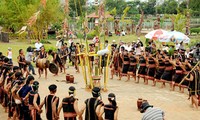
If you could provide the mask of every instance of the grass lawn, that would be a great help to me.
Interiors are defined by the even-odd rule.
[[[7,50],[9,46],[10,47],[12,48],[13,56],[13,60],[16,61],[17,59],[19,49],[24,49],[22,50],[26,51],[27,47],[32,46],[34,47],[34,44],[31,44],[29,43],[25,40],[10,40],[10,43],[6,43],[0,42],[0,51],[5,55],[7,54]],[[109,41],[110,44],[113,41],[111,40],[116,40],[116,43],[119,43],[120,39],[121,40],[125,42],[128,42],[137,41],[137,39],[138,37],[134,35],[120,36],[122,37],[117,36],[113,35],[115,36],[109,37],[104,38]],[[56,40],[48,40],[52,43],[50,44],[44,44],[45,48],[50,49],[50,48],[54,48],[57,46],[55,46],[56,44]],[[198,41],[200,42],[200,36],[191,36],[193,37],[189,37],[191,38],[191,42]],[[145,39],[145,38],[143,34],[140,38],[144,43]],[[78,42],[81,40],[77,39],[75,40],[74,41],[74,42]],[[99,39],[102,41],[105,39],[102,37]],[[86,43],[84,42],[86,41],[82,40],[83,43]],[[159,44],[159,42],[157,42],[155,43]],[[90,39],[89,42],[91,42]],[[68,45],[69,47],[69,44]]]

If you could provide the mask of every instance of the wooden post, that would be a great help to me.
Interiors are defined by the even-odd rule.
[[[83,60],[85,57],[84,58],[85,53],[81,53],[80,48],[78,45],[78,50],[79,54],[78,54],[80,61],[81,66],[82,68],[82,72],[84,80],[84,81],[87,89],[88,82],[87,84],[87,75],[85,69],[86,71],[85,66],[84,64],[83,66]]]

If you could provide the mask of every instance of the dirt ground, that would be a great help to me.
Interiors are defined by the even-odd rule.
[[[137,100],[138,98],[142,98],[148,100],[150,104],[160,108],[165,112],[165,116],[166,120],[198,120],[200,119],[200,115],[198,110],[196,110],[190,106],[190,102],[188,99],[187,90],[185,90],[185,94],[170,91],[168,87],[163,89],[159,88],[159,83],[156,87],[152,87],[150,81],[149,85],[145,85],[143,84],[143,80],[141,80],[139,84],[134,83],[133,79],[132,78],[130,82],[125,82],[126,78],[124,77],[121,81],[117,80],[117,77],[114,77],[114,79],[108,81],[108,91],[106,92],[102,92],[102,96],[104,103],[108,103],[107,99],[107,95],[111,92],[116,94],[117,102],[117,103],[119,107],[119,112],[118,119],[121,120],[137,120],[141,119],[142,114],[138,111],[137,110],[137,105],[136,107]],[[36,80],[40,81],[40,86],[39,91],[41,98],[41,100],[43,100],[45,96],[49,94],[48,87],[50,84],[56,84],[58,87],[56,95],[60,97],[60,99],[61,99],[67,95],[68,90],[69,86],[75,86],[77,90],[76,92],[76,96],[79,100],[79,107],[81,107],[86,99],[92,96],[90,91],[89,91],[85,89],[85,85],[82,74],[80,73],[75,73],[75,71],[73,67],[69,67],[71,68],[67,69],[67,73],[69,73],[75,76],[75,84],[67,84],[61,80],[65,80],[65,74],[60,73],[59,76],[54,76],[50,73],[48,74],[48,78],[46,81],[44,78],[44,74],[41,79],[38,79],[38,75],[35,76]],[[5,120],[7,119],[7,115],[4,111],[4,110],[1,105],[0,108],[0,120]],[[43,109],[42,118],[45,120],[45,112],[43,107]],[[62,120],[63,118],[61,113],[60,115],[60,119]]]

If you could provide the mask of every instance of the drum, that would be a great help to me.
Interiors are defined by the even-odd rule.
[[[49,66],[49,71],[54,74],[57,74],[59,69],[58,70],[58,66],[54,63],[50,63]]]
[[[39,69],[49,68],[49,62],[50,64],[49,60],[48,60],[45,58],[41,59],[38,59],[36,62],[36,67],[41,68]]]

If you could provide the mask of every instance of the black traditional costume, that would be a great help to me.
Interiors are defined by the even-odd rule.
[[[139,68],[138,75],[139,77],[143,77],[144,78],[146,74],[146,58],[145,60],[144,56],[140,56],[139,61]]]

